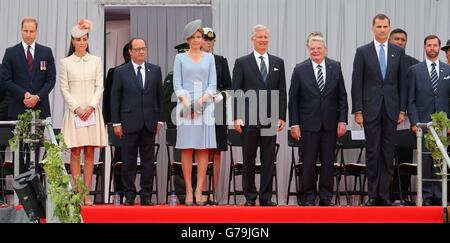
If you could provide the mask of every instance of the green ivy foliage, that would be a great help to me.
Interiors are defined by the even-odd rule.
[[[450,128],[450,123],[446,113],[444,112],[437,112],[431,115],[432,121],[434,124],[434,128],[440,139],[444,147],[444,148],[448,148],[449,142],[447,134],[448,134],[447,129],[444,133],[444,129]],[[439,149],[433,136],[429,130],[425,135],[425,144],[426,148],[430,151],[434,162],[434,166],[436,169],[436,173],[439,177],[443,175],[442,171],[442,167],[444,163],[444,159]]]
[[[39,110],[34,110],[28,109],[18,116],[18,123],[17,123],[13,132],[13,137],[7,142],[9,142],[9,146],[11,150],[15,150],[18,148],[19,142],[19,141],[30,137],[30,125],[32,120],[33,114],[34,112],[36,120],[38,120],[40,116],[41,111]],[[38,127],[36,127],[36,139],[42,139],[43,137],[43,130]]]

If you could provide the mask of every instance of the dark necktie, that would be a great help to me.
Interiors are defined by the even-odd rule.
[[[32,73],[33,63],[33,59],[32,55],[30,51],[31,47],[32,46],[28,45],[27,50],[27,56],[26,58],[28,71],[31,76]]]
[[[264,61],[264,57],[262,56],[259,57],[261,61],[260,67],[260,71],[264,82],[266,82],[268,72],[267,74],[267,68]]]
[[[379,56],[379,62],[382,75],[383,80],[385,79],[386,71],[386,64],[385,55],[384,44],[382,44],[380,45]]]
[[[143,67],[139,66],[137,68],[137,79],[140,85],[140,86],[142,90],[144,86],[143,83],[143,78],[141,72],[141,68]]]
[[[322,66],[320,65],[317,66],[318,70],[317,79],[319,89],[321,94],[323,94],[324,86],[324,79],[323,77]]]
[[[431,81],[434,92],[437,92],[438,84],[439,84],[439,80],[438,75],[436,69],[436,63],[433,62],[431,65],[432,66],[431,73]]]

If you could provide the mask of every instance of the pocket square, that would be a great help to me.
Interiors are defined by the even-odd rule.
[[[445,77],[442,79],[446,80],[450,79],[450,75]]]
[[[274,68],[274,71],[278,71],[279,69],[278,68]]]

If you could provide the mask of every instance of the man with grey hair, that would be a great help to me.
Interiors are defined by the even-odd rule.
[[[303,175],[300,182],[303,186],[303,192],[302,205],[307,206],[314,206],[318,194],[319,198],[319,206],[332,206],[334,165],[336,159],[334,154],[337,138],[345,135],[348,112],[347,95],[340,63],[326,57],[327,53],[326,42],[320,33],[313,33],[307,37],[307,47],[309,51],[309,58],[301,63],[297,64],[293,72],[289,94],[289,114],[291,130],[290,135],[297,140],[303,140]],[[317,180],[315,170],[316,163],[319,153],[321,158],[319,189],[318,193],[316,188]]]
[[[276,132],[284,129],[286,117],[286,89],[284,61],[280,58],[267,53],[269,42],[269,31],[266,26],[260,25],[253,26],[253,33],[251,39],[255,50],[249,54],[237,59],[234,66],[232,88],[235,92],[235,97],[238,101],[236,104],[239,110],[234,113],[234,127],[238,132],[242,134],[243,142],[243,189],[246,200],[245,206],[254,206],[258,195],[255,184],[255,162],[257,147],[260,146],[261,171],[259,197],[260,206],[276,206],[276,203],[271,201],[272,193],[272,181],[274,169],[276,138]],[[252,93],[256,93],[256,98],[257,102],[250,102],[241,96],[245,93]],[[258,118],[252,117],[252,111],[256,111]],[[273,134],[265,134],[270,128]],[[266,121],[276,119],[275,123]],[[272,100],[271,97],[277,97],[277,100]],[[266,98],[267,102],[263,103]]]

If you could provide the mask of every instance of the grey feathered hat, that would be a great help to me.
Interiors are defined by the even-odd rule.
[[[201,28],[202,24],[201,18],[196,20],[192,21],[187,24],[184,28],[183,35],[184,39],[186,39],[186,40],[192,36],[197,30]]]

